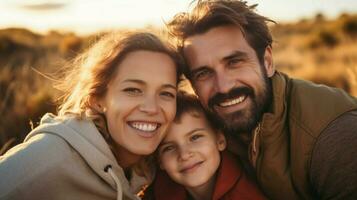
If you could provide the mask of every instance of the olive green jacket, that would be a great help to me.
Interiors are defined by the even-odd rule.
[[[322,85],[318,85],[307,81],[292,79],[281,73],[277,72],[272,78],[273,100],[271,112],[264,114],[262,120],[253,133],[254,137],[250,150],[251,160],[255,168],[257,181],[268,197],[275,199],[313,199],[312,187],[310,184],[309,172],[311,163],[311,157],[314,146],[319,139],[321,132],[335,119],[346,112],[357,109],[357,100],[340,89],[332,88]]]

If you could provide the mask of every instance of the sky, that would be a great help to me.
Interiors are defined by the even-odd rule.
[[[30,29],[32,31],[44,33],[50,30],[58,30],[68,32],[74,32],[80,34],[88,34],[104,30],[123,28],[142,28],[151,25],[159,27],[164,26],[164,22],[169,21],[177,12],[188,11],[191,0],[0,0],[0,28],[18,27]],[[326,17],[331,18],[338,17],[342,12],[351,13],[357,13],[357,0],[247,0],[248,4],[258,4],[257,12],[278,22],[287,22],[315,16],[318,13],[323,13]]]

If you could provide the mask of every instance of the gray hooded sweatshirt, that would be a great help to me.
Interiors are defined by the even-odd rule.
[[[24,142],[10,149],[7,153],[0,157],[0,200],[9,199],[13,200],[22,199],[33,199],[40,200],[44,199],[59,200],[84,199],[88,200],[95,199],[139,199],[135,194],[141,190],[142,186],[149,183],[144,177],[139,176],[133,171],[130,181],[126,179],[123,169],[118,164],[108,145],[92,121],[86,120],[79,120],[72,118],[61,120],[50,114],[47,114],[42,118],[40,126],[33,130],[26,138]]]

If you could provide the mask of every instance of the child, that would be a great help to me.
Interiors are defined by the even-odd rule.
[[[152,187],[153,191],[151,195],[157,200],[211,199],[215,200],[234,199],[265,199],[264,195],[260,192],[258,188],[244,173],[238,162],[231,154],[224,150],[226,147],[226,141],[223,133],[219,131],[211,125],[205,115],[203,108],[196,97],[181,92],[178,96],[177,112],[174,121],[169,128],[167,134],[159,146],[157,153],[160,167],[163,170],[158,172],[156,179]]]

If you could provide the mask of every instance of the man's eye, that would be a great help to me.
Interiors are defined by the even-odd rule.
[[[123,91],[129,94],[133,95],[137,95],[142,93],[142,91],[140,89],[136,88],[127,88],[123,89]]]
[[[197,134],[193,135],[192,135],[190,139],[191,141],[195,141],[202,137],[203,137],[203,135]]]
[[[212,73],[208,70],[202,70],[198,72],[196,74],[195,72],[194,79],[197,80],[204,80],[210,76],[211,74]]]
[[[236,58],[234,59],[230,59],[227,64],[230,65],[228,66],[234,65],[240,62],[241,60]]]

